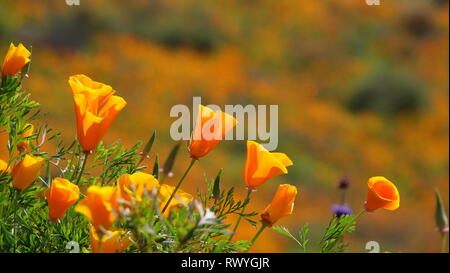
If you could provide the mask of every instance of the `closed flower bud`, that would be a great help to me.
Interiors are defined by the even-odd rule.
[[[13,185],[18,191],[22,191],[31,185],[35,181],[39,174],[41,166],[44,160],[44,158],[27,154],[13,169],[12,172],[13,181]]]
[[[123,200],[127,201],[131,201],[133,200],[140,203],[142,199],[145,192],[150,192],[154,188],[159,186],[158,180],[152,175],[145,173],[141,172],[137,172],[133,174],[124,174],[120,176],[117,180],[117,185],[120,196]]]
[[[85,153],[92,152],[103,137],[113,121],[118,114],[126,105],[125,99],[113,95],[115,92],[111,86],[91,80],[90,78],[84,75],[76,75],[70,77],[69,81],[72,91],[75,109],[77,125],[77,132],[78,140]]]
[[[17,47],[12,43],[11,43],[8,51],[4,59],[2,66],[2,76],[9,75],[14,75],[18,73],[26,64],[30,62],[30,58],[31,54],[29,50],[24,47],[22,43],[20,43]]]
[[[171,209],[174,208],[178,207],[184,204],[185,205],[189,204],[193,199],[192,195],[183,191],[180,189],[178,189],[174,197],[170,202],[170,203],[164,213],[164,217],[168,217],[170,214]],[[162,184],[160,188],[161,208],[162,210],[165,205],[166,201],[168,200],[175,188],[175,187],[166,184]]]
[[[196,123],[189,146],[189,151],[192,158],[198,159],[206,155],[224,138],[226,134],[236,126],[237,120],[232,116],[219,110],[215,112],[211,109],[200,104]]]
[[[448,219],[442,199],[440,194],[438,190],[436,188],[435,193],[436,203],[435,214],[435,218],[437,227],[439,232],[448,232],[449,226]]]
[[[293,165],[293,163],[286,154],[282,153],[275,153],[267,151],[264,147],[256,142],[252,141],[247,141],[247,156],[244,169],[244,180],[246,184],[249,188],[255,188],[261,185],[271,178],[283,174],[287,174],[288,172],[286,167]]]
[[[61,178],[55,178],[52,182],[50,188],[45,191],[45,197],[47,200],[49,208],[49,214],[50,220],[54,222],[62,218],[65,214],[68,208],[70,208],[79,198],[80,193],[77,185],[71,183],[69,180]]]
[[[338,183],[338,186],[339,188],[344,190],[348,188],[350,184],[350,182],[348,178],[346,177],[344,177],[340,179]]]
[[[89,219],[91,223],[95,228],[99,232],[100,231],[109,229],[114,222],[117,218],[117,214],[119,206],[117,201],[118,197],[118,193],[116,187],[108,186],[101,187],[99,186],[90,186],[87,190],[86,198],[80,201],[75,208],[75,211],[79,212]]]
[[[281,218],[288,215],[292,214],[295,199],[297,195],[297,189],[295,186],[287,184],[279,185],[278,189],[271,203],[269,204],[261,215],[262,222],[270,226],[274,224]]]
[[[90,229],[90,238],[91,248],[93,253],[114,253],[121,252],[127,249],[131,244],[131,235],[127,232],[123,230],[117,229],[112,229],[105,231],[100,237],[95,228],[91,226]],[[101,244],[99,241],[101,236]]]
[[[365,204],[365,208],[369,213],[377,209],[382,208],[389,210],[395,210],[399,207],[400,201],[400,196],[398,191],[395,185],[390,181],[384,177],[380,176],[369,178],[367,183],[368,191],[367,200]]]

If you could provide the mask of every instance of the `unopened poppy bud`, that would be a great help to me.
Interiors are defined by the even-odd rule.
[[[348,178],[346,177],[344,177],[340,179],[338,183],[338,186],[339,188],[344,190],[348,188],[350,184],[350,182]]]
[[[436,225],[440,233],[441,232],[448,232],[449,227],[448,220],[444,205],[440,194],[438,190],[436,189],[435,188],[436,207],[435,211],[435,215]]]

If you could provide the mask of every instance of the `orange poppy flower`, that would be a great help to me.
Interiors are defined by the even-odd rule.
[[[118,197],[118,193],[116,187],[108,186],[101,187],[99,186],[90,186],[87,190],[86,198],[80,201],[75,208],[75,211],[80,213],[87,217],[98,232],[108,230],[117,218],[118,210],[119,206],[117,201]]]
[[[8,173],[10,172],[10,168],[8,167],[8,163],[5,161],[0,159],[0,174],[2,174],[4,172]]]
[[[365,204],[365,209],[370,212],[380,208],[384,208],[388,210],[395,210],[399,207],[400,203],[400,196],[398,191],[395,185],[390,181],[384,177],[380,176],[376,176],[369,179],[367,183],[368,187],[368,191],[367,200]]]
[[[24,47],[22,43],[20,43],[17,47],[12,43],[11,43],[8,51],[4,59],[2,66],[2,76],[9,75],[14,75],[18,73],[26,64],[30,62],[30,58],[31,54],[29,50]]]
[[[49,212],[50,220],[54,222],[62,218],[65,214],[68,208],[70,208],[79,198],[80,193],[77,185],[71,183],[69,180],[61,178],[55,178],[52,182],[50,188],[45,191],[44,195],[47,200],[49,208]]]
[[[202,105],[199,105],[199,110],[196,123],[189,146],[189,151],[192,158],[198,159],[206,155],[224,138],[226,134],[236,126],[237,120],[232,116],[219,110],[215,112],[211,109]]]
[[[31,185],[35,181],[39,174],[40,168],[44,160],[44,158],[27,154],[12,170],[13,185],[18,191],[22,191]]]
[[[93,253],[112,253],[121,252],[127,249],[131,244],[131,235],[127,232],[123,230],[117,229],[112,229],[108,230],[102,235],[101,244],[101,250],[98,248],[100,247],[99,240],[99,235],[93,226],[90,226],[90,238],[91,248]]]
[[[276,153],[267,151],[264,147],[256,142],[252,141],[247,141],[247,156],[245,165],[244,170],[244,180],[246,184],[249,188],[255,188],[261,185],[271,178],[275,176],[283,174],[287,174],[288,172],[286,167],[293,165],[293,163],[286,154],[282,153]]]
[[[262,221],[270,226],[271,226],[275,223],[281,218],[288,215],[292,214],[293,209],[294,205],[294,201],[297,195],[297,189],[295,186],[287,184],[279,185],[278,189],[271,203],[269,204],[261,215]]]
[[[94,81],[85,75],[77,75],[69,77],[69,83],[72,90],[76,115],[78,140],[85,153],[90,153],[98,144],[119,112],[126,106],[126,101],[122,98],[118,96],[114,96],[115,91],[108,85]]]
[[[170,202],[169,206],[168,207],[165,211],[164,213],[164,217],[168,217],[170,214],[171,209],[174,208],[178,207],[182,205],[181,201],[186,205],[190,203],[193,199],[193,196],[190,194],[185,192],[180,189],[178,189],[174,197]],[[162,210],[165,205],[166,201],[171,195],[175,188],[175,187],[165,184],[164,184],[160,186],[160,196],[162,200],[161,203],[161,208]]]
[[[126,201],[130,201],[134,200],[137,202],[141,202],[143,196],[145,191],[150,192],[154,188],[160,185],[158,181],[153,175],[141,172],[137,172],[133,174],[124,174],[120,176],[117,180],[117,185],[120,195],[120,197]]]

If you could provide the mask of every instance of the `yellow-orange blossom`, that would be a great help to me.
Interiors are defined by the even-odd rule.
[[[92,151],[103,137],[111,124],[117,115],[126,105],[126,101],[122,98],[118,96],[114,96],[115,91],[111,86],[97,82],[84,75],[74,75],[69,78],[69,83],[71,87],[73,96],[76,116],[78,141],[82,147],[84,152],[88,153]]]
[[[49,214],[50,220],[55,222],[63,217],[69,207],[70,208],[79,198],[80,192],[78,186],[74,184],[72,184],[69,180],[61,178],[55,178],[52,182],[50,188],[45,191],[45,197],[47,200],[49,208]]]
[[[294,201],[297,195],[297,189],[295,186],[287,184],[279,185],[278,189],[271,203],[266,207],[264,211],[261,215],[262,222],[270,226],[271,226],[275,223],[281,218],[288,215],[292,214],[293,209],[294,205]]]
[[[116,219],[117,219],[119,206],[118,201],[118,192],[116,187],[108,186],[101,187],[99,186],[90,186],[87,190],[86,198],[80,201],[75,208],[75,212],[76,211],[86,216],[97,231],[98,232],[103,232],[109,229]]]
[[[367,183],[368,191],[367,200],[365,204],[365,209],[370,212],[380,208],[384,208],[388,210],[396,210],[400,205],[400,196],[398,191],[395,185],[390,181],[384,177],[380,176],[376,176],[369,179]]]
[[[111,229],[106,231],[100,236],[93,226],[89,227],[90,233],[90,241],[93,254],[94,253],[111,253],[122,252],[131,245],[131,235],[127,232],[123,230],[119,229]],[[99,242],[101,236],[101,245]],[[98,247],[101,246],[101,249]]]
[[[219,110],[215,112],[211,109],[202,105],[199,105],[199,110],[197,119],[190,143],[189,144],[189,151],[192,158],[197,159],[207,155],[225,136],[225,135],[237,125],[237,120],[232,116]]]
[[[247,141],[247,156],[244,169],[244,180],[246,184],[250,188],[255,188],[261,185],[271,178],[278,175],[283,174],[287,174],[288,172],[286,167],[293,165],[293,163],[287,155],[283,153],[270,152],[257,142],[251,141]]]
[[[13,185],[18,191],[22,191],[31,185],[35,181],[39,174],[41,166],[44,160],[44,158],[27,154],[12,170]]]
[[[11,43],[8,51],[3,61],[2,68],[2,76],[9,75],[14,75],[20,71],[26,64],[30,62],[30,58],[31,54],[29,50],[24,47],[22,43],[20,43],[17,47],[12,43]]]

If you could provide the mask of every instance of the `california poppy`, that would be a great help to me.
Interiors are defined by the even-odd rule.
[[[219,110],[215,112],[211,109],[200,104],[196,123],[189,146],[189,151],[192,158],[197,159],[206,155],[224,138],[226,134],[236,126],[237,120],[232,116]]]
[[[286,154],[282,153],[276,153],[267,151],[263,146],[256,142],[252,141],[247,141],[247,156],[244,169],[244,180],[246,184],[249,188],[255,188],[261,185],[271,178],[275,176],[283,174],[287,174],[288,172],[286,167],[293,165],[293,163]]]
[[[111,86],[97,82],[84,75],[77,75],[69,77],[69,83],[72,90],[76,115],[78,140],[85,153],[90,153],[98,144],[119,112],[126,106],[126,101],[122,98],[118,96],[114,96],[115,91]]]
[[[123,230],[117,229],[111,229],[106,231],[101,235],[99,235],[95,228],[91,226],[90,229],[90,238],[91,248],[93,253],[112,253],[121,252],[127,249],[131,245],[131,241],[130,239],[131,235],[127,232]],[[99,242],[101,236],[101,243]]]
[[[193,199],[192,195],[183,191],[179,189],[178,190],[175,195],[171,200],[164,213],[164,217],[168,217],[170,214],[170,210],[179,206],[184,204],[185,205],[189,204]],[[165,205],[168,199],[171,195],[175,188],[175,187],[166,184],[162,184],[160,188],[160,196],[162,200],[161,203],[161,208]]]
[[[95,186],[91,186],[87,189],[86,198],[80,201],[75,208],[75,212],[76,211],[80,213],[87,217],[98,232],[106,230],[110,228],[117,218],[118,210],[119,206],[117,201],[118,197],[118,193],[116,187],[108,186],[101,187],[93,185]]]
[[[137,172],[133,174],[124,174],[120,176],[117,180],[117,185],[121,198],[127,201],[135,200],[137,202],[141,202],[143,196],[145,192],[150,192],[154,188],[158,186],[159,184],[158,180],[152,175],[145,173],[141,172]]]
[[[72,184],[69,180],[61,178],[55,178],[52,182],[50,187],[44,193],[48,203],[49,209],[49,214],[50,220],[55,222],[63,217],[68,209],[79,199],[80,192],[78,186],[74,184]]]
[[[16,166],[12,169],[13,185],[18,191],[22,191],[31,185],[35,181],[39,174],[40,168],[44,160],[44,158],[27,154]]]
[[[5,161],[1,159],[0,160],[0,174],[2,174],[4,172],[8,173],[10,172],[10,168],[8,167],[8,163]]]
[[[395,210],[399,207],[400,203],[400,196],[398,191],[395,185],[390,181],[384,177],[380,176],[376,176],[369,179],[367,183],[368,191],[367,200],[365,204],[365,209],[370,212],[371,212],[379,208],[384,208],[388,210]]]
[[[264,224],[271,226],[275,223],[281,218],[288,215],[292,214],[293,209],[294,205],[294,201],[297,195],[297,189],[295,186],[287,184],[279,185],[278,189],[271,203],[269,204],[261,215],[261,218]]]
[[[31,54],[29,50],[24,47],[22,43],[20,43],[17,47],[12,43],[11,43],[8,51],[4,59],[2,66],[2,76],[9,75],[14,75],[18,73],[26,64],[30,62],[30,58]]]

